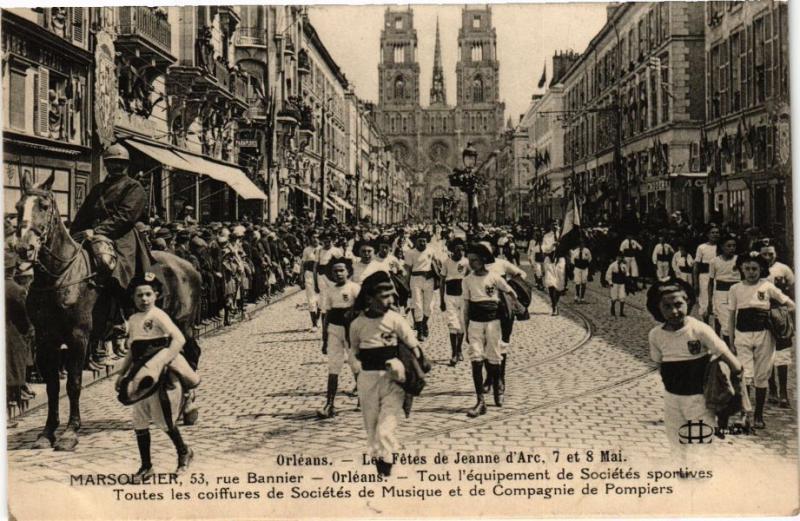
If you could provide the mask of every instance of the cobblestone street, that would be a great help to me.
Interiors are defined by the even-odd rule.
[[[449,344],[443,315],[437,311],[432,319],[432,336],[424,345],[434,367],[423,395],[415,401],[412,417],[399,428],[404,450],[411,453],[437,450],[499,452],[523,448],[557,448],[572,449],[625,448],[626,454],[668,458],[663,432],[660,378],[648,357],[646,338],[652,321],[642,307],[643,293],[631,297],[626,319],[608,316],[606,292],[597,284],[588,291],[588,304],[572,304],[572,293],[566,294],[561,315],[552,318],[543,296],[536,293],[530,321],[516,323],[509,358],[506,403],[502,409],[490,405],[488,415],[470,420],[464,413],[474,403],[468,362],[449,368]],[[197,455],[194,468],[246,468],[248,463],[273,461],[276,454],[331,455],[338,461],[352,462],[364,451],[365,437],[353,390],[352,374],[345,370],[337,400],[338,414],[334,420],[318,420],[314,412],[323,405],[326,369],[317,334],[311,333],[300,293],[256,313],[254,318],[227,330],[203,337],[202,382],[198,393],[202,416],[196,425],[182,429]],[[126,472],[136,470],[136,448],[128,410],[116,401],[111,378],[86,388],[82,396],[83,425],[80,444],[73,454],[29,449],[44,422],[44,407],[22,416],[17,427],[8,431],[10,474],[21,481],[63,480],[66,473]],[[797,458],[794,412],[769,407],[766,419],[769,428],[755,436],[729,436],[725,441],[715,440],[712,448],[722,456],[740,454]],[[173,451],[165,435],[154,434],[155,465],[165,470],[173,468]],[[67,416],[66,401],[62,400],[62,418]]]

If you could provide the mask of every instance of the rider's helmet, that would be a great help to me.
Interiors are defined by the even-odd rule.
[[[103,161],[128,161],[130,160],[128,149],[119,143],[114,143],[106,149],[103,153]]]

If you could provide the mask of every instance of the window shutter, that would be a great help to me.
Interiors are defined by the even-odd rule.
[[[38,92],[35,93],[36,99],[36,108],[37,118],[34,124],[34,129],[38,135],[49,135],[49,126],[48,122],[49,114],[49,69],[43,67],[39,67],[38,78]]]
[[[84,30],[85,26],[84,19],[84,7],[69,7],[70,22],[73,42],[81,47],[85,46],[85,39]]]

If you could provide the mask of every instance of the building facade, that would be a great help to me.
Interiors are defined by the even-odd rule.
[[[417,59],[417,34],[413,24],[413,12],[410,8],[403,10],[386,9],[380,43],[380,61],[378,69],[379,95],[375,117],[399,161],[406,164],[414,174],[412,205],[415,219],[423,219],[442,214],[448,200],[449,186],[448,175],[459,165],[462,150],[471,142],[478,151],[481,159],[487,157],[503,129],[504,104],[499,100],[499,65],[496,54],[496,33],[492,23],[491,8],[470,6],[462,9],[462,23],[458,37],[459,57],[456,69],[457,93],[455,106],[448,105],[441,59],[441,45],[437,24],[432,81],[429,107],[422,108],[420,101],[419,65]]]

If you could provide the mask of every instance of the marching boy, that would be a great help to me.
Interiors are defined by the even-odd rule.
[[[664,281],[670,279],[670,265],[673,259],[674,251],[671,245],[665,241],[665,237],[661,234],[658,238],[658,242],[655,246],[652,253],[652,262],[656,269],[656,276],[658,281]]]
[[[575,302],[584,302],[585,295],[589,272],[589,267],[592,261],[592,256],[591,251],[585,246],[585,239],[581,236],[578,247],[574,249],[570,252],[570,262],[574,265],[573,276],[576,289]]]
[[[465,245],[463,239],[454,237],[448,244],[450,255],[443,263],[441,275],[443,282],[440,287],[441,310],[447,313],[448,324],[452,354],[450,361],[450,366],[455,366],[463,357],[461,349],[464,335],[462,286],[462,280],[469,272],[469,262],[465,255]]]
[[[694,260],[691,254],[687,251],[685,243],[681,242],[678,245],[678,250],[674,255],[672,259],[672,268],[676,277],[691,285],[693,284],[693,270]]]
[[[658,363],[664,388],[664,420],[667,437],[673,449],[681,449],[680,429],[690,421],[696,422],[703,421],[707,426],[715,427],[714,414],[706,405],[703,389],[705,372],[711,355],[719,355],[736,374],[742,371],[742,365],[710,326],[688,315],[694,303],[694,292],[690,285],[679,279],[673,279],[663,282],[656,282],[647,293],[647,308],[655,320],[662,323],[651,330],[649,334],[650,355],[652,360]]]
[[[329,277],[332,283],[324,294],[322,305],[324,311],[322,352],[328,356],[328,376],[326,398],[326,405],[316,414],[321,418],[331,418],[335,416],[334,400],[337,392],[339,375],[346,360],[350,361],[350,351],[347,344],[347,328],[349,324],[350,314],[360,289],[359,285],[347,279],[352,269],[350,259],[343,257],[332,257],[328,263],[329,271]],[[354,377],[357,377],[357,372],[354,368]]]
[[[366,430],[369,454],[376,462],[377,471],[382,475],[388,476],[391,472],[393,454],[399,447],[395,434],[398,421],[402,417],[405,392],[398,382],[406,376],[391,369],[398,366],[398,343],[402,342],[418,354],[419,350],[417,338],[406,320],[402,315],[391,309],[395,294],[394,286],[388,273],[378,270],[363,281],[356,308],[364,311],[350,323],[349,339],[354,355],[361,363],[357,378],[357,388]]]
[[[182,474],[187,470],[193,458],[193,451],[184,442],[178,427],[174,422],[180,410],[182,391],[179,380],[188,388],[199,385],[199,378],[183,356],[181,350],[186,342],[183,334],[166,313],[156,306],[156,300],[161,292],[161,284],[153,273],[147,272],[131,281],[130,288],[137,311],[128,320],[128,351],[115,385],[116,389],[123,395],[129,396],[140,391],[146,384],[146,380],[158,382],[164,367],[170,366],[165,387],[132,404],[134,430],[141,460],[141,465],[134,478],[141,481],[154,474],[151,458],[149,425],[151,421],[166,432],[176,448],[178,459],[176,474]],[[129,369],[137,372],[128,378]],[[167,397],[162,403],[163,393]]]
[[[624,310],[624,305],[626,297],[626,286],[629,274],[625,256],[623,252],[619,252],[615,261],[610,264],[606,272],[605,279],[610,285],[610,291],[611,305],[610,312],[611,316],[616,316],[615,305],[619,301],[619,317],[625,317]]]
[[[473,381],[477,397],[477,404],[466,413],[473,418],[487,413],[483,393],[483,367],[484,361],[488,362],[487,372],[493,381],[494,398],[496,406],[503,406],[504,384],[500,375],[500,365],[502,361],[502,355],[500,350],[501,328],[498,310],[501,291],[517,295],[500,274],[487,270],[487,265],[495,261],[491,249],[485,244],[480,243],[469,246],[468,256],[471,273],[463,279],[464,321],[466,327],[469,356],[471,361]]]

